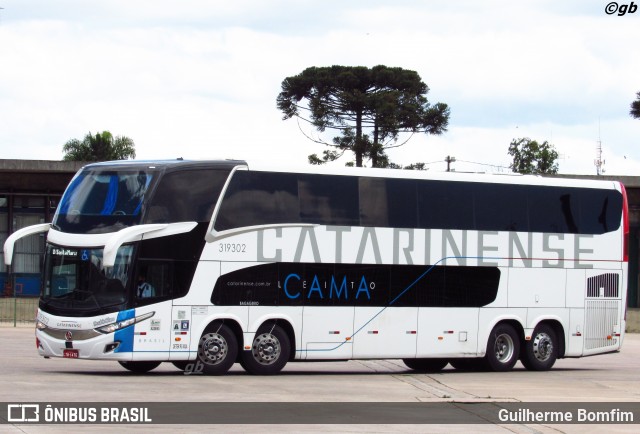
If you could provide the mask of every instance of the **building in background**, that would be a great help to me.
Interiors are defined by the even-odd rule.
[[[21,228],[35,224],[51,221],[60,198],[71,178],[86,163],[76,162],[26,160],[0,160],[0,245],[3,245],[8,235]],[[9,279],[4,260],[4,253],[0,250],[0,290],[3,296],[36,296],[40,295],[42,256],[44,249],[44,234],[22,238],[16,243],[13,264],[13,279]]]

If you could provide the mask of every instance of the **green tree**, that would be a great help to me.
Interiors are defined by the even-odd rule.
[[[558,166],[557,162],[558,154],[553,145],[545,141],[541,144],[534,140],[527,138],[520,138],[518,139],[513,139],[509,147],[508,153],[513,157],[513,163],[509,166],[514,172],[524,174],[554,174],[558,172]]]
[[[311,123],[320,133],[328,129],[340,132],[331,142],[316,141],[334,148],[321,158],[314,154],[309,157],[311,164],[322,164],[339,158],[347,151],[354,153],[356,167],[362,167],[365,159],[371,160],[371,167],[383,167],[391,165],[386,156],[387,149],[404,145],[408,141],[399,142],[400,133],[413,133],[442,134],[447,129],[450,110],[445,103],[430,104],[426,97],[429,89],[416,72],[380,65],[372,68],[343,66],[319,67],[309,67],[298,75],[285,78],[281,87],[282,91],[277,98],[277,106],[284,113],[283,120],[295,117]]]
[[[640,119],[640,92],[636,92],[638,93],[636,95],[637,99],[631,103],[631,107],[630,114],[633,118]]]
[[[82,140],[74,139],[67,141],[63,147],[64,154],[63,161],[104,161],[132,159],[136,157],[135,150],[135,146],[133,140],[125,136],[119,136],[113,137],[109,131],[105,131],[93,135],[89,132]]]

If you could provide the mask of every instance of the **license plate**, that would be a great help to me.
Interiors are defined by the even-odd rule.
[[[64,349],[63,352],[63,357],[66,358],[79,358],[79,350],[75,349]]]

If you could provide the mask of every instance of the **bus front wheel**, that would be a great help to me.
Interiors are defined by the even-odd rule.
[[[488,340],[485,360],[490,369],[497,372],[503,372],[511,370],[518,360],[520,349],[520,339],[514,327],[508,324],[504,323],[495,326],[490,335]]]
[[[241,364],[248,373],[256,375],[268,375],[277,373],[283,369],[287,362],[289,357],[291,347],[289,338],[285,331],[277,325],[270,325],[261,329],[256,335],[251,346],[251,350],[242,352],[241,356],[242,362]]]
[[[558,344],[555,331],[549,325],[541,324],[535,328],[532,338],[525,342],[524,349],[521,360],[526,369],[537,371],[543,371],[551,369],[557,359],[558,349]]]
[[[201,337],[198,344],[198,355],[197,360],[203,364],[203,373],[210,375],[221,375],[226,373],[236,361],[238,346],[236,337],[230,328],[223,324],[216,324],[208,328]]]
[[[161,362],[151,361],[120,361],[119,364],[126,369],[132,372],[140,374],[149,372],[159,366]]]

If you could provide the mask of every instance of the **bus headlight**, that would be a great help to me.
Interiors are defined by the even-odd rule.
[[[46,324],[40,321],[36,321],[36,329],[39,330],[43,330],[47,328]]]
[[[155,312],[151,312],[132,318],[126,320],[113,323],[103,326],[94,329],[101,334],[107,334],[112,333],[118,330],[128,327],[137,323],[145,320],[154,316]]]

